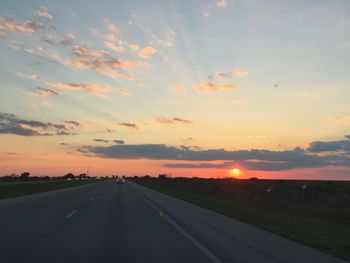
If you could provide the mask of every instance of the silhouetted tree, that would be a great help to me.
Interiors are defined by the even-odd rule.
[[[25,181],[29,179],[30,175],[30,173],[28,172],[24,172],[20,175],[19,179]]]
[[[85,173],[81,173],[83,174],[79,174],[78,177],[80,179],[87,179],[87,174]]]
[[[167,178],[167,174],[159,174],[158,177],[158,179],[166,179]]]
[[[69,173],[65,175],[64,178],[68,180],[68,179],[73,180],[75,177],[73,173]]]

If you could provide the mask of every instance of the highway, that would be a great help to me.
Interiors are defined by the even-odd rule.
[[[297,262],[340,263],[345,261],[225,216],[129,182],[125,184],[117,184],[114,180],[32,195],[2,200],[0,202],[0,263],[33,262],[144,262],[230,262],[234,263],[253,262],[265,263],[280,262]]]

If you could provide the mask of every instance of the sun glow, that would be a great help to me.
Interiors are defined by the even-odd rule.
[[[241,173],[241,170],[237,168],[234,168],[231,170],[231,174],[236,177],[239,177]]]

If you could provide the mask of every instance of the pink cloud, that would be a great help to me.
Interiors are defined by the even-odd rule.
[[[218,91],[221,89],[236,90],[236,86],[234,84],[230,83],[215,83],[207,81],[201,83],[195,84],[195,88],[200,91],[209,90],[214,91]]]
[[[66,90],[83,91],[93,95],[102,97],[106,97],[106,94],[110,93],[112,90],[109,86],[99,85],[100,84],[86,83],[73,83],[53,82],[47,82],[46,84],[52,87],[58,88],[59,89]]]
[[[139,57],[145,58],[147,59],[153,56],[157,51],[156,49],[150,46],[148,46],[144,48],[139,51],[138,54]]]

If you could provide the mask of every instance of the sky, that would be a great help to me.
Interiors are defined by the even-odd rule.
[[[158,0],[98,1],[45,1],[41,0],[13,1],[1,0],[0,8],[0,176],[28,171],[35,175],[61,176],[68,172],[79,173],[89,171],[90,175],[156,175],[166,173],[172,176],[223,178],[233,176],[241,178],[306,179],[350,180],[350,2],[346,0],[311,0],[289,1],[267,0],[205,0],[162,1]],[[233,168],[240,169],[240,174],[231,174]]]

